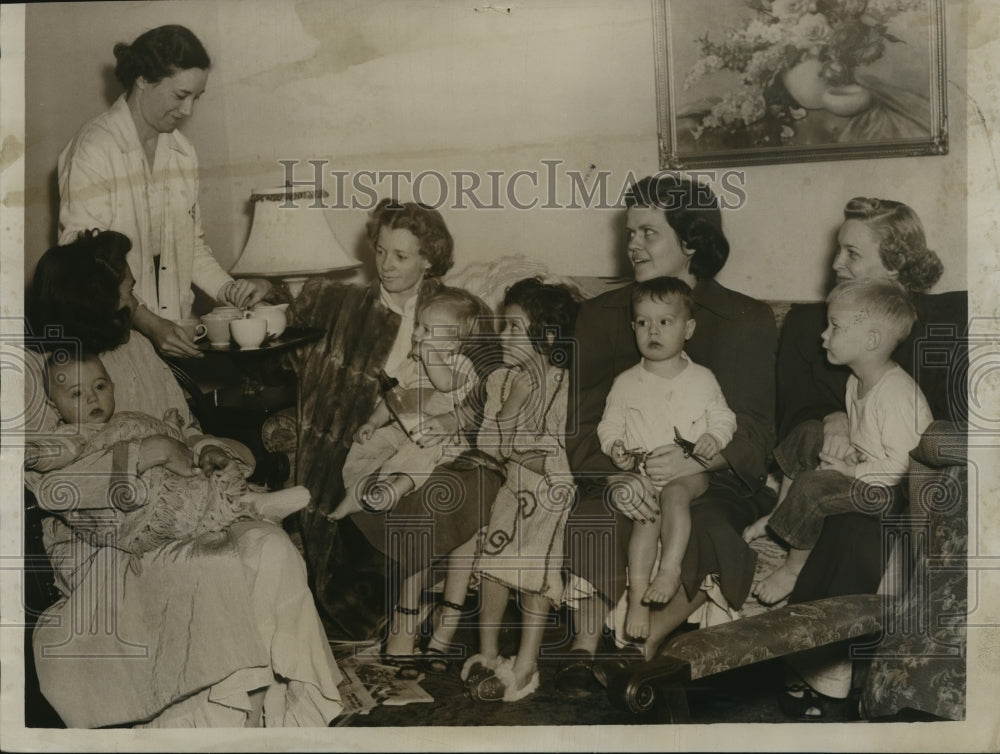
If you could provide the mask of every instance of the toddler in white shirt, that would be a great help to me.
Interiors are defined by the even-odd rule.
[[[719,384],[710,370],[692,362],[682,349],[695,330],[692,291],[682,279],[663,276],[637,284],[632,294],[633,326],[642,361],[615,378],[597,431],[602,449],[624,473],[609,478],[609,488],[613,497],[656,499],[661,519],[634,520],[628,548],[628,605],[625,624],[627,634],[643,640],[649,633],[649,604],[667,604],[680,585],[681,563],[690,533],[690,502],[707,491],[708,471],[672,479],[658,489],[645,474],[644,458],[662,446],[684,443],[693,456],[704,466],[730,442],[737,427],[736,415],[729,409]],[[655,577],[651,577],[659,541],[661,552]]]

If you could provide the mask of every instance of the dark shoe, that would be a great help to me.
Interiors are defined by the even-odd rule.
[[[419,664],[422,657],[421,655],[395,655],[382,653],[379,660],[381,664],[397,668],[397,677],[406,680],[415,680],[419,678],[421,674],[421,669]]]
[[[568,698],[581,698],[602,690],[595,678],[593,671],[594,657],[591,653],[581,649],[569,651],[570,657],[565,661],[556,672],[555,683],[557,692],[562,696]]]
[[[593,663],[593,674],[595,678],[602,686],[607,687],[610,679],[616,674],[625,670],[630,666],[645,660],[641,651],[634,647],[629,646],[611,655],[607,655],[596,658]]]
[[[790,718],[803,722],[821,722],[828,721],[832,718],[842,719],[849,699],[838,699],[826,696],[817,692],[805,683],[796,683],[788,685],[780,696],[779,705],[783,713]]]
[[[426,648],[424,652],[417,660],[417,666],[422,670],[429,673],[440,675],[447,674],[450,670],[453,657],[436,648]]]

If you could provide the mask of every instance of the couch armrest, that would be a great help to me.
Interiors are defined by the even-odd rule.
[[[927,466],[936,467],[955,465],[965,465],[967,461],[967,429],[965,425],[947,421],[938,420],[931,423],[922,435],[919,445],[911,454],[913,459]]]
[[[759,615],[685,633],[666,644],[655,659],[630,665],[608,679],[608,695],[614,703],[635,712],[648,710],[655,700],[657,687],[680,683],[809,649],[879,632],[882,628],[887,598],[881,595],[845,595],[779,608]]]

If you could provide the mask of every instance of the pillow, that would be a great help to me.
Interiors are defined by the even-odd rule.
[[[501,257],[490,262],[477,262],[471,263],[456,271],[451,271],[443,278],[443,282],[450,286],[462,288],[479,297],[495,312],[499,310],[506,292],[512,284],[524,278],[539,277],[546,283],[564,283],[579,294],[579,290],[571,278],[551,274],[544,263],[529,260],[520,254]]]

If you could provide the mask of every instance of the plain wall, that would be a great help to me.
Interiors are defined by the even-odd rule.
[[[113,45],[163,23],[182,23],[197,33],[214,59],[207,90],[183,131],[196,144],[201,162],[201,206],[208,239],[223,266],[234,264],[249,231],[251,189],[282,184],[285,175],[278,159],[298,160],[297,180],[312,177],[309,160],[328,160],[327,171],[471,171],[489,186],[487,171],[542,171],[542,187],[534,192],[522,181],[521,194],[546,198],[545,160],[560,160],[556,182],[561,201],[570,195],[564,171],[611,171],[612,196],[631,172],[640,177],[658,170],[652,5],[646,0],[565,3],[541,0],[504,3],[500,10],[453,1],[301,2],[167,1],[35,5],[27,7],[25,277],[29,278],[41,253],[56,240],[57,200],[56,157],[83,122],[105,110],[120,92],[113,78]],[[733,252],[718,280],[727,286],[767,299],[820,299],[826,290],[834,236],[844,203],[855,194],[891,198],[909,203],[924,221],[930,246],[940,253],[947,271],[934,290],[966,289],[966,190],[965,3],[946,3],[950,152],[945,156],[834,161],[744,168],[747,205],[724,216]],[[608,209],[515,209],[505,200],[503,209],[441,209],[455,237],[457,265],[520,252],[563,274],[612,275],[623,272],[622,212]],[[325,211],[332,230],[351,253],[365,255],[360,239],[367,213],[350,208]],[[423,183],[432,202],[436,197],[434,181]]]

